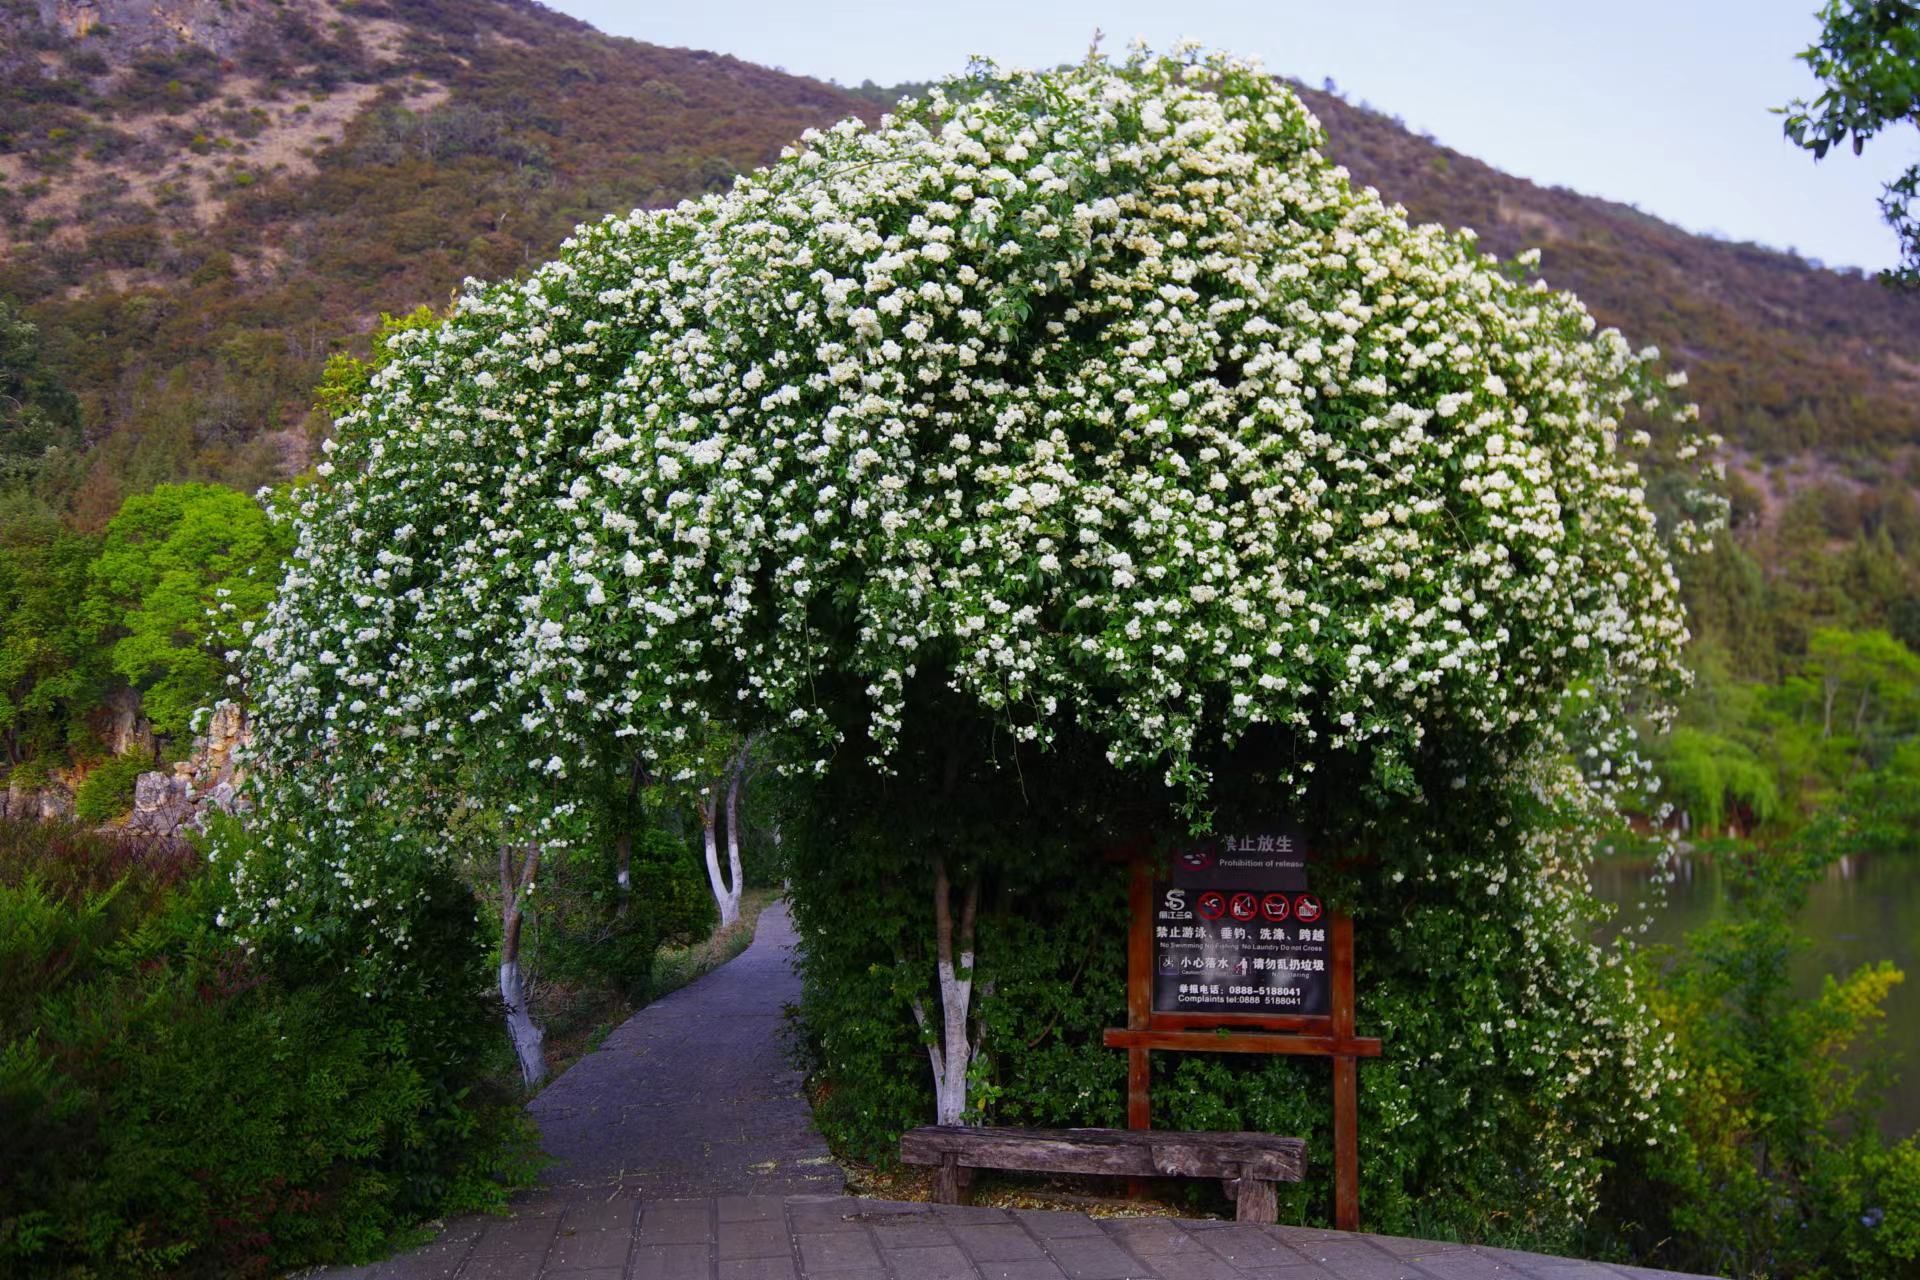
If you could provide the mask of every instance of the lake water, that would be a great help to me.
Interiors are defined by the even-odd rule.
[[[1810,889],[1808,903],[1797,922],[1799,932],[1812,941],[1795,959],[1795,983],[1805,994],[1816,994],[1825,975],[1844,975],[1864,963],[1890,958],[1908,977],[1887,999],[1887,1043],[1901,1055],[1901,1076],[1888,1095],[1881,1128],[1893,1139],[1920,1130],[1920,858],[1876,859],[1855,856],[1829,867],[1825,878]],[[1715,918],[1728,908],[1728,893],[1719,869],[1710,858],[1695,856],[1681,861],[1677,879],[1667,888],[1667,905],[1654,908],[1645,942],[1678,942],[1686,932]],[[1641,919],[1634,905],[1648,899],[1652,865],[1645,861],[1614,859],[1597,862],[1591,873],[1598,895],[1622,907],[1622,920]]]

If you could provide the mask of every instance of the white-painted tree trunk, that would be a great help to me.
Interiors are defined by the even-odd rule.
[[[506,1012],[507,1029],[526,1085],[530,1089],[542,1083],[548,1074],[544,1057],[544,1031],[532,1017],[529,998],[529,983],[520,963],[525,900],[535,880],[542,852],[537,845],[528,847],[518,875],[513,872],[511,846],[503,846],[500,853],[503,925],[499,985]]]
[[[717,785],[700,801],[700,809],[706,865],[712,894],[719,912],[721,929],[730,926],[738,919],[740,892],[737,856],[730,859],[730,867],[735,875],[730,886],[723,875],[719,859],[718,836],[721,803]]]
[[[741,792],[743,786],[745,769],[745,754],[744,749],[729,782],[726,804],[726,834],[728,858],[729,895],[734,916],[737,920],[743,888],[743,875],[739,815]]]
[[[980,1047],[977,1035],[970,1035],[974,961],[974,922],[978,900],[978,875],[967,883],[957,939],[952,918],[950,885],[944,859],[935,858],[936,969],[940,999],[940,1027],[931,1028],[924,1008],[917,996],[910,1001],[912,1012],[926,1037],[935,1090],[937,1124],[958,1125],[968,1123],[967,1082],[969,1068]]]
[[[517,959],[500,964],[500,991],[506,1006],[506,1023],[525,1083],[530,1089],[543,1082],[546,1076],[546,1065],[544,1059],[544,1031],[531,1016],[525,977]]]

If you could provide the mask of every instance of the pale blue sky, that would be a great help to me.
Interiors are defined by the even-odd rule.
[[[1683,227],[1800,251],[1835,266],[1883,267],[1895,258],[1895,239],[1879,218],[1876,197],[1883,182],[1920,157],[1920,134],[1909,126],[1877,138],[1862,157],[1832,155],[1819,165],[1784,141],[1771,108],[1812,90],[1813,80],[1792,56],[1817,36],[1816,0],[1515,0],[1271,0],[1256,4],[1215,0],[970,0],[933,6],[861,0],[547,0],[606,32],[665,45],[707,49],[841,83],[922,81],[958,72],[975,53],[1012,66],[1046,66],[1080,57],[1098,28],[1115,51],[1137,34],[1160,48],[1183,36],[1264,60],[1271,69],[1316,85],[1331,76],[1350,100],[1362,100],[1510,173],[1634,204]]]

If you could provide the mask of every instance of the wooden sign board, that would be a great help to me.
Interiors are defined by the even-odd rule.
[[[1381,1041],[1356,1035],[1351,919],[1326,909],[1308,883],[1312,854],[1300,832],[1284,824],[1260,831],[1227,835],[1151,857],[1141,851],[1131,855],[1128,1002],[1128,1027],[1105,1032],[1105,1045],[1128,1051],[1128,1128],[1150,1129],[1150,1051],[1157,1050],[1294,1054],[1332,1057],[1334,1094],[1335,1226],[1358,1230],[1357,1058],[1379,1056]]]

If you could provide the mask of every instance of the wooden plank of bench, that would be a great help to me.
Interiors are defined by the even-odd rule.
[[[901,1158],[906,1163],[937,1165],[951,1154],[959,1165],[1030,1172],[1231,1178],[1247,1177],[1262,1181],[1299,1181],[1305,1174],[1305,1145],[1302,1139],[1260,1133],[1103,1130],[1047,1130],[999,1127],[927,1126],[902,1135]]]

